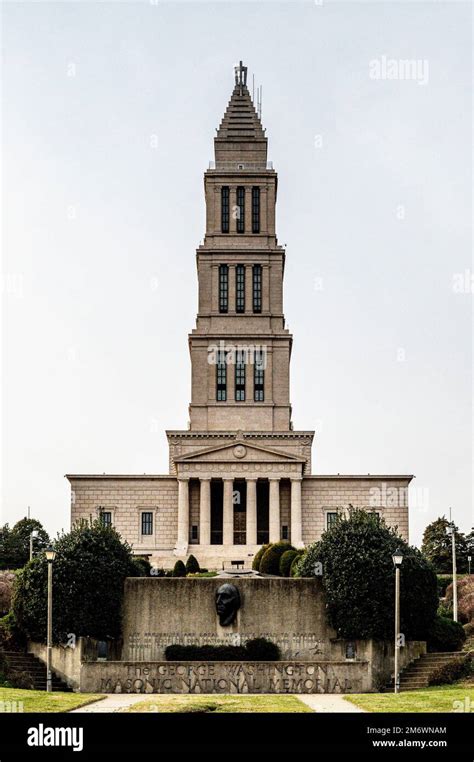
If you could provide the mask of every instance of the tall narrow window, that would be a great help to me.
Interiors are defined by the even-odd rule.
[[[225,352],[220,350],[217,357],[216,374],[216,397],[217,401],[226,401],[227,397],[227,368]]]
[[[224,185],[221,189],[221,233],[229,233],[229,187]]]
[[[219,265],[219,313],[228,313],[228,265]]]
[[[262,265],[253,265],[253,313],[261,313],[262,309]]]
[[[246,369],[245,360],[245,353],[241,350],[237,350],[236,354],[235,373],[235,401],[245,401],[245,373]]]
[[[142,512],[141,517],[141,535],[153,535],[153,512]]]
[[[240,185],[237,189],[237,233],[244,233],[245,229],[245,188]]]
[[[236,265],[236,313],[245,313],[245,265]]]
[[[252,187],[252,233],[260,233],[260,187]]]
[[[254,358],[254,401],[259,402],[264,401],[264,378],[265,356],[263,350],[256,350]]]

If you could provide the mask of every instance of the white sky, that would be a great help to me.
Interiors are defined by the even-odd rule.
[[[213,137],[233,88],[232,64],[242,58],[263,88],[263,122],[269,138],[269,158],[279,173],[278,236],[287,249],[285,312],[294,337],[291,392],[295,429],[315,429],[314,473],[415,473],[416,504],[411,511],[411,541],[419,543],[424,525],[450,509],[464,532],[472,526],[472,295],[469,281],[463,294],[452,289],[456,272],[472,276],[471,247],[472,156],[471,151],[472,11],[469,3],[245,2],[237,3],[167,2],[148,3],[9,2],[3,4],[3,345],[1,521],[16,522],[30,508],[51,533],[69,526],[69,489],[64,473],[167,473],[166,428],[186,428],[191,387],[187,335],[194,325],[197,300],[195,249],[204,234],[203,172],[213,155]],[[427,60],[429,82],[370,79],[370,61],[383,58]]]

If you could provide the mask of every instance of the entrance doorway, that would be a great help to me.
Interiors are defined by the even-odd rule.
[[[243,480],[235,480],[233,487],[233,545],[246,545],[246,482]]]
[[[222,480],[211,480],[211,545],[223,545],[223,484]]]
[[[259,480],[257,482],[257,544],[265,544],[269,542],[269,484],[268,480]]]

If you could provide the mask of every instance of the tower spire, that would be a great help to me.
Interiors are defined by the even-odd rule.
[[[242,59],[238,65],[234,65],[235,83],[239,88],[239,93],[242,97],[243,93],[243,89],[247,84],[247,67],[243,65]]]

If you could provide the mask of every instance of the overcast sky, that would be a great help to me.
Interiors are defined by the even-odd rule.
[[[241,58],[263,88],[263,122],[269,138],[269,156],[279,174],[277,221],[279,243],[286,244],[285,313],[294,337],[291,380],[294,428],[316,430],[313,457],[314,473],[415,473],[410,541],[419,543],[425,524],[452,508],[454,518],[465,532],[472,526],[472,430],[471,93],[472,11],[469,3],[247,2],[155,2],[137,3],[10,2],[3,5],[3,345],[1,522],[15,523],[30,508],[52,534],[69,526],[69,488],[64,473],[167,473],[166,429],[187,428],[191,376],[186,334],[194,327],[197,299],[195,250],[204,234],[203,172],[213,157],[213,138],[233,88],[233,64]],[[416,62],[411,78],[387,78],[390,59]]]

